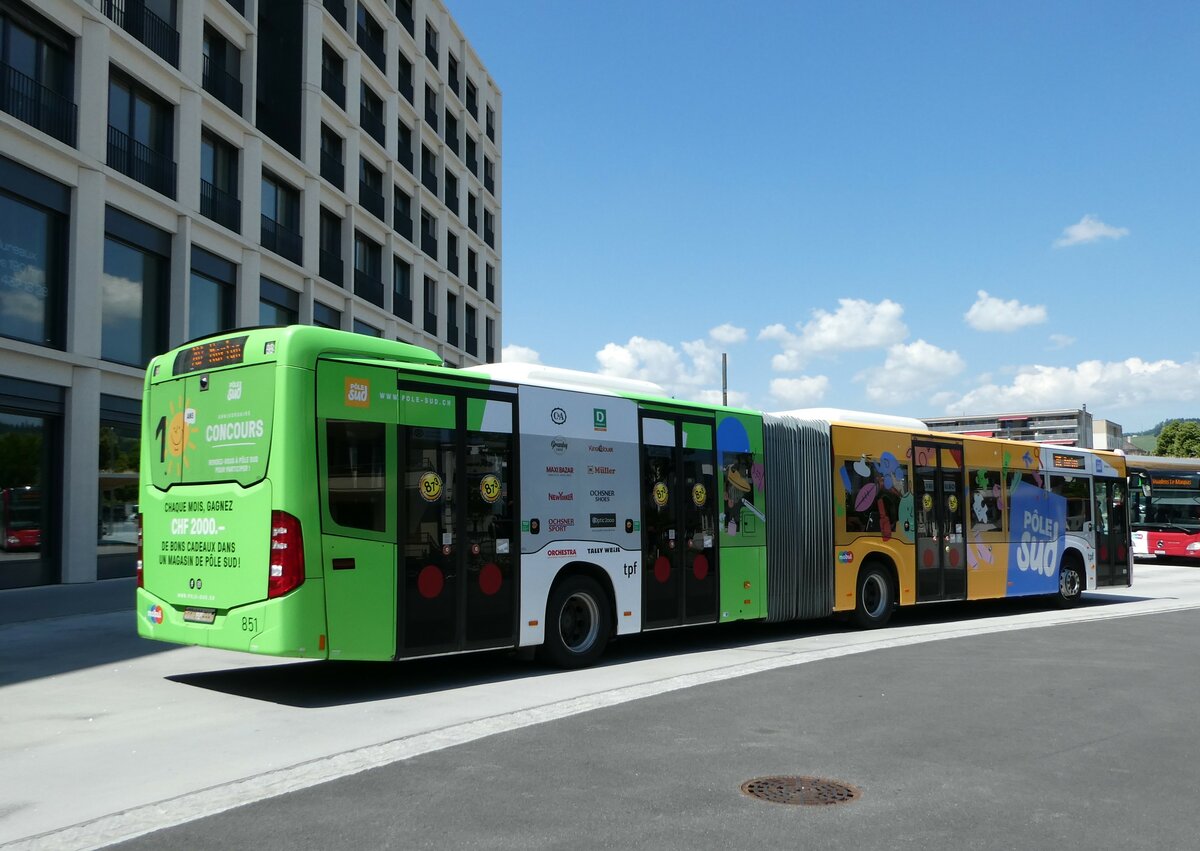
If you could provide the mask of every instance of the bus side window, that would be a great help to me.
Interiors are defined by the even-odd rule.
[[[334,522],[341,526],[379,532],[386,531],[386,434],[384,423],[335,420],[328,420],[326,428],[326,452],[327,462],[326,479],[329,513]]]

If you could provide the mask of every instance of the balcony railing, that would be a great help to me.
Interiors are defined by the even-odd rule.
[[[473,356],[477,356],[478,346],[478,341],[477,336],[468,333],[465,338],[465,350],[468,355]]]
[[[320,169],[321,177],[340,190],[344,190],[344,181],[345,167],[342,161],[329,151],[322,150],[320,156]]]
[[[382,71],[386,71],[386,51],[383,43],[372,38],[365,28],[360,24],[357,28],[357,43],[367,57]]]
[[[240,201],[236,196],[218,188],[208,181],[201,180],[200,210],[201,214],[235,232],[240,232]]]
[[[424,330],[431,335],[436,335],[437,331],[437,315],[426,310],[424,313]]]
[[[385,199],[383,194],[360,181],[359,186],[359,202],[361,206],[381,221],[385,221]]]
[[[394,292],[392,313],[407,322],[412,322],[412,302],[411,298],[405,298]]]
[[[347,9],[344,0],[324,0],[323,4],[325,8],[340,25],[345,28],[347,24]]]
[[[394,208],[393,217],[393,227],[396,232],[411,242],[413,226],[411,216],[406,210]]]
[[[360,110],[360,122],[363,129],[382,146],[386,146],[386,133],[383,119],[366,110]]]
[[[354,274],[355,282],[354,294],[377,306],[384,307],[384,289],[382,281],[374,279],[368,274],[356,269]]]
[[[428,256],[436,261],[437,259],[437,242],[436,238],[427,233],[423,233],[421,240],[422,251]]]
[[[432,169],[422,168],[422,185],[432,193],[436,197],[438,193],[438,182],[436,173]]]
[[[319,253],[319,273],[321,277],[338,286],[343,286],[344,276],[344,264],[341,256],[325,249],[321,249]]]
[[[243,107],[243,87],[241,81],[231,73],[212,62],[209,56],[203,56],[202,87],[211,93],[221,102],[240,115]]]
[[[120,27],[161,57],[177,68],[179,60],[179,34],[172,24],[162,19],[145,6],[144,0],[97,0],[101,12]]]
[[[457,325],[448,325],[446,339],[449,344],[457,347],[459,344],[459,329]]]
[[[170,157],[134,140],[120,130],[110,125],[108,129],[107,164],[118,171],[170,198],[175,199],[175,187],[176,165]]]
[[[71,146],[76,145],[77,121],[77,108],[74,103],[6,64],[0,62],[0,109],[21,121]]]
[[[264,214],[261,217],[261,243],[263,247],[297,264],[301,264],[303,260],[303,239],[301,235]]]
[[[330,97],[340,108],[345,109],[346,99],[346,88],[340,77],[338,72],[328,67],[322,67],[322,91]]]

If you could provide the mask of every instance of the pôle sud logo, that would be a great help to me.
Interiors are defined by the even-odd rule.
[[[345,402],[347,406],[356,407],[368,407],[370,403],[370,383],[368,379],[351,377],[347,376],[345,380]]]

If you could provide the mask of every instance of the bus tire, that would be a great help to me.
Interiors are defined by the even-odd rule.
[[[612,629],[607,596],[596,581],[582,574],[568,577],[556,585],[552,591],[547,606],[545,640],[538,655],[545,663],[561,668],[578,668],[590,666],[601,656],[611,636]]]
[[[1078,556],[1069,551],[1063,556],[1059,571],[1058,590],[1054,597],[1056,605],[1063,609],[1074,607],[1080,601],[1084,580],[1082,569],[1082,564]]]
[[[855,623],[861,628],[870,629],[883,627],[890,618],[894,605],[893,587],[890,575],[886,568],[877,562],[865,563],[859,572],[856,589],[856,606],[854,614]]]

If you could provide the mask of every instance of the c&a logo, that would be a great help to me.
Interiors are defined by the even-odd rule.
[[[370,398],[370,384],[368,379],[345,377],[345,401],[347,406],[356,407],[368,407]]]

